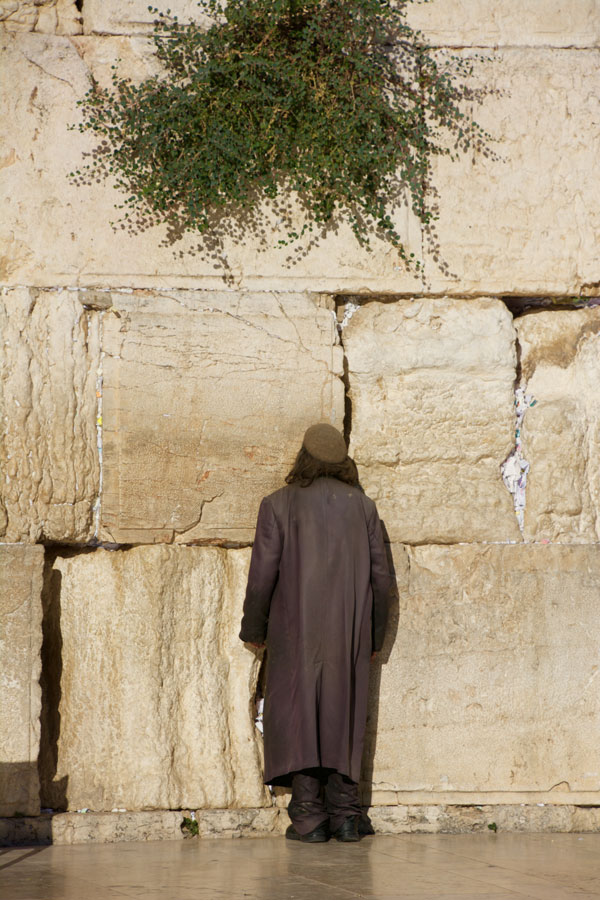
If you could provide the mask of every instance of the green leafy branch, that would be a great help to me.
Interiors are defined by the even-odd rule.
[[[283,226],[282,246],[304,238],[312,241],[347,220],[360,244],[367,245],[374,234],[391,242],[407,265],[421,265],[405,249],[392,217],[399,204],[408,203],[425,228],[431,230],[436,210],[431,201],[431,164],[436,155],[456,156],[473,148],[485,151],[489,137],[469,112],[478,93],[468,86],[474,62],[434,50],[405,20],[409,0],[250,0],[201,0],[199,7],[213,22],[207,29],[201,22],[179,22],[176,17],[149,7],[156,15],[153,38],[162,72],[137,84],[113,71],[111,90],[95,84],[79,103],[84,114],[79,130],[92,132],[101,139],[90,163],[71,175],[78,181],[109,177],[124,195],[122,226],[136,231],[164,221],[171,242],[192,230],[218,242],[227,233],[246,240],[251,230],[265,247],[274,244],[273,230]]]

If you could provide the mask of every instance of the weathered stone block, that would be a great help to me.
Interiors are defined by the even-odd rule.
[[[53,603],[57,610],[62,647],[61,699],[54,715],[60,717],[56,771],[43,770],[43,803],[54,808],[108,810],[252,807],[270,805],[262,780],[259,742],[253,720],[253,702],[260,661],[238,639],[250,550],[154,546],[121,551],[98,550],[56,559]]]
[[[288,267],[287,252],[276,248],[279,227],[273,217],[272,246],[260,253],[258,240],[226,238],[219,252],[190,235],[171,247],[161,226],[134,235],[111,226],[123,197],[107,183],[77,186],[70,182],[68,173],[81,167],[96,143],[90,135],[67,130],[80,119],[74,101],[89,89],[92,75],[102,84],[110,84],[111,66],[119,60],[119,71],[137,79],[158,70],[151,43],[146,37],[64,37],[14,33],[3,37],[1,51],[3,95],[0,108],[0,121],[6,123],[0,183],[6,198],[0,242],[0,278],[7,283],[162,286],[167,276],[170,286],[220,288],[226,278],[243,288],[307,289],[337,292],[416,292],[424,289],[421,279],[407,273],[393,248],[375,240],[371,254],[358,247],[349,227],[344,226]],[[435,160],[433,182],[439,193],[440,217],[436,224],[438,251],[428,248],[425,269],[425,288],[439,293],[578,293],[582,286],[600,281],[596,236],[600,228],[600,205],[594,163],[600,151],[600,120],[597,114],[600,75],[595,50],[526,48],[496,51],[488,61],[477,60],[472,84],[485,86],[490,92],[477,112],[478,121],[492,134],[494,156],[469,155],[456,162],[444,157]],[[402,208],[393,215],[410,251],[420,254],[424,236],[413,214]],[[449,272],[440,270],[434,256],[446,261]],[[57,229],[56,222],[77,224]]]
[[[33,31],[41,33],[58,34],[80,34],[83,29],[82,17],[75,0],[0,0],[0,31]]]
[[[600,561],[597,546],[491,545],[396,547],[395,562],[400,588],[399,613],[394,615],[380,671],[374,670],[365,774],[376,790],[481,791],[548,791],[557,785],[560,791],[600,791],[600,772],[597,762],[597,736],[600,723],[600,703],[595,685],[598,672]]]
[[[93,533],[93,508],[99,489],[99,471],[96,428],[96,379],[100,353],[98,319],[84,310],[75,292],[18,289],[3,290],[0,299],[0,331],[3,337],[0,352],[0,408],[4,425],[0,443],[0,534],[8,541],[30,540],[83,541]]]
[[[533,46],[574,47],[596,47],[600,42],[600,6],[596,0],[580,0],[576,3],[565,3],[561,0],[505,0],[500,4],[490,0],[436,0],[436,3],[408,4],[407,19],[411,26],[422,30],[433,45],[463,47]]]
[[[309,296],[300,294],[180,293],[137,292],[112,296],[120,317],[107,313],[104,319],[104,365],[103,420],[104,466],[102,504],[102,534],[108,540],[125,542],[186,541],[218,538],[236,541],[252,540],[260,498],[283,484],[283,479],[299,448],[304,431],[313,421],[326,420],[341,428],[344,410],[342,355],[331,310],[318,307]]]
[[[44,552],[42,547],[36,546],[0,544],[0,812],[0,816],[9,816],[18,813],[35,816],[40,810],[37,762],[40,733],[41,692],[39,682],[41,668],[42,620],[42,605],[41,598]]]
[[[413,543],[520,539],[511,499],[501,480],[500,466],[514,444],[514,382],[516,361],[512,320],[504,304],[491,298],[469,301],[446,298],[403,300],[390,304],[370,303],[357,310],[344,331],[352,412],[351,453],[357,462],[364,490],[376,501],[391,540]]]
[[[89,89],[91,75],[106,85],[117,59],[120,71],[137,79],[158,70],[150,41],[144,37],[68,38],[31,34],[5,35],[2,44],[2,83],[6,86],[0,111],[6,129],[0,178],[6,199],[1,237],[0,276],[7,283],[162,286],[167,276],[170,286],[220,288],[226,278],[243,288],[307,289],[337,292],[421,292],[423,281],[405,272],[394,249],[375,240],[371,254],[358,247],[349,228],[342,227],[288,268],[287,252],[274,248],[279,234],[273,218],[272,246],[260,253],[256,239],[226,239],[219,253],[189,234],[180,244],[169,246],[162,226],[132,235],[109,224],[120,216],[114,205],[123,199],[108,183],[75,186],[68,178],[94,147],[92,136],[67,129],[80,115],[73,102]],[[436,224],[438,251],[427,252],[425,288],[438,293],[577,293],[585,285],[600,282],[600,264],[595,249],[600,223],[599,187],[592,173],[600,148],[600,120],[596,112],[600,77],[595,50],[505,49],[486,61],[476,60],[473,82],[490,90],[476,118],[492,135],[494,156],[469,155],[458,161],[436,158],[433,180],[439,192],[440,217]],[[421,253],[422,233],[414,217],[403,208],[394,215],[410,250]],[[447,261],[449,274],[440,270],[434,256]],[[57,230],[56,221],[77,225]]]
[[[199,827],[199,837],[204,838],[223,838],[259,837],[284,833],[290,821],[286,811],[272,807],[271,808],[236,810],[198,810],[196,814]]]
[[[471,85],[488,92],[481,106],[476,107],[475,118],[493,136],[488,146],[493,155],[469,154],[454,162],[447,157],[435,157],[432,182],[439,195],[439,220],[434,223],[436,235],[428,252],[425,268],[428,289],[434,292],[542,294],[577,294],[584,285],[600,282],[600,258],[595,250],[600,226],[600,187],[594,171],[594,162],[600,152],[600,122],[599,109],[600,73],[597,50],[505,49],[475,62]],[[448,275],[441,272],[435,261],[436,255],[448,265]],[[459,51],[469,59],[477,51]]]
[[[166,228],[158,225],[133,235],[118,225],[123,195],[107,182],[77,185],[68,176],[86,164],[97,142],[90,134],[68,129],[81,120],[76,103],[91,86],[92,75],[102,86],[111,86],[112,66],[118,64],[119,74],[138,80],[160,71],[149,37],[76,37],[71,39],[29,33],[0,37],[0,83],[5,87],[0,101],[0,122],[5,126],[0,136],[3,145],[0,184],[5,199],[0,236],[0,281],[13,284],[158,287],[172,286],[222,290],[227,283],[247,289],[314,290],[369,289],[372,283],[386,281],[393,290],[419,290],[421,279],[406,273],[397,252],[388,244],[374,239],[372,253],[359,247],[348,224],[306,253],[278,247],[277,241],[288,233],[274,214],[266,216],[269,223],[263,240],[242,223],[239,233],[225,236],[220,250],[211,237],[204,243],[198,234],[190,234],[174,244],[169,241]],[[408,247],[416,251],[421,245],[420,229],[412,212],[403,206],[394,213],[394,220]],[[296,263],[287,260],[297,255]]]
[[[527,540],[583,543],[600,541],[600,462],[598,450],[600,446],[600,307],[568,311],[545,311],[519,317],[515,322],[521,349],[522,382],[537,403],[525,413],[522,430],[523,456],[531,464],[527,482],[524,534]]]
[[[66,813],[53,816],[51,822],[52,844],[108,843],[136,841],[149,841],[182,840],[184,836],[181,829],[182,812],[170,810],[132,812]]]

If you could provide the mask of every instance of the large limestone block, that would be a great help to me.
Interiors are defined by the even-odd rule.
[[[253,718],[253,701],[260,661],[238,639],[250,550],[156,546],[120,551],[99,550],[55,559],[51,606],[57,610],[62,646],[61,700],[55,713],[60,723],[55,771],[45,769],[43,795],[49,806],[91,810],[255,807],[269,803],[261,779],[261,761]]]
[[[99,324],[96,316],[87,312],[79,301],[77,292],[18,289],[4,289],[0,298],[0,331],[3,337],[0,352],[0,408],[3,424],[0,440],[0,534],[8,541],[30,540],[81,541],[91,536],[93,528],[93,507],[99,491],[99,470],[96,427],[96,382],[99,359]]]
[[[547,311],[526,315],[515,320],[521,352],[521,378],[526,390],[537,402],[525,414],[522,431],[524,457],[531,464],[527,482],[524,534],[526,539],[584,543],[600,540],[600,307],[575,310]]]
[[[33,31],[41,33],[78,34],[82,32],[83,26],[82,17],[75,0],[0,0],[0,31]]]
[[[427,285],[433,291],[553,294],[575,294],[600,281],[600,258],[597,252],[597,236],[600,229],[600,185],[595,175],[595,161],[600,153],[600,69],[597,50],[505,49],[476,62],[472,85],[490,91],[481,106],[477,107],[476,118],[494,139],[488,144],[496,157],[468,154],[456,162],[441,156],[435,160],[432,183],[439,194],[439,220],[434,223],[436,236],[426,261]],[[449,274],[442,273],[434,259],[437,254],[449,267]],[[469,59],[476,51],[462,51]],[[566,10],[576,5],[561,4]]]
[[[374,239],[371,252],[360,248],[347,224],[306,252],[277,246],[288,233],[273,214],[263,242],[242,224],[240,233],[225,235],[221,249],[211,237],[204,243],[196,233],[170,245],[166,228],[157,226],[133,235],[118,225],[124,195],[105,182],[76,186],[68,174],[82,168],[96,144],[94,137],[68,128],[81,120],[76,104],[91,86],[92,75],[102,86],[111,86],[112,66],[118,64],[119,73],[137,80],[160,71],[151,40],[146,37],[63,37],[16,33],[0,38],[0,140],[3,146],[0,161],[0,186],[5,199],[0,234],[0,282],[15,284],[106,286],[172,286],[221,290],[225,284],[257,289],[340,291],[345,290],[369,290],[375,284],[388,285],[391,290],[418,290],[422,279],[406,272],[397,252],[388,244]],[[394,220],[409,249],[417,252],[422,243],[418,222],[405,206],[395,212]]]
[[[430,43],[441,46],[474,47],[523,46],[594,47],[600,44],[600,3],[596,0],[579,0],[573,3],[566,3],[562,0],[506,0],[499,4],[493,0],[436,0],[432,3],[412,3],[407,6],[407,19],[411,26],[423,30]]]
[[[313,421],[326,420],[341,428],[344,412],[342,357],[332,312],[303,294],[167,292],[139,292],[112,295],[119,317],[109,312],[104,317],[103,410],[103,449],[102,534],[107,540],[124,542],[187,541],[218,538],[236,541],[252,540],[260,498],[279,487],[300,446],[303,432]]]
[[[41,692],[39,681],[41,671],[42,611],[41,593],[44,552],[41,546],[0,544],[0,816],[9,816],[14,814],[37,815],[40,809],[37,761],[40,735]]]
[[[514,540],[520,538],[510,495],[503,486],[500,467],[514,443],[514,404],[515,351],[513,321],[504,304],[491,298],[469,301],[445,298],[404,300],[389,304],[371,302],[355,312],[344,332],[352,413],[351,452],[358,464],[362,485],[377,503],[391,540],[410,543],[494,540]]]
[[[0,231],[0,279],[10,284],[148,286],[221,288],[225,280],[248,289],[307,289],[342,293],[448,291],[454,294],[517,293],[575,294],[600,280],[600,266],[595,239],[600,227],[600,189],[594,175],[600,144],[598,50],[588,49],[506,48],[476,61],[472,84],[490,89],[476,116],[493,137],[494,158],[470,154],[457,161],[437,157],[432,178],[439,195],[439,220],[435,223],[437,251],[425,241],[419,224],[404,206],[393,215],[410,252],[426,250],[425,281],[405,272],[394,249],[374,239],[371,253],[359,247],[346,225],[289,265],[287,251],[276,247],[282,228],[272,216],[265,252],[259,252],[259,241],[250,235],[226,237],[220,249],[191,235],[171,247],[161,226],[134,235],[111,225],[120,215],[115,206],[124,196],[106,182],[76,186],[67,175],[84,164],[96,141],[67,127],[80,121],[76,101],[84,95],[94,78],[107,85],[117,60],[121,72],[138,79],[158,70],[150,39],[144,36],[64,37],[22,33],[4,36],[0,45],[1,121],[4,125],[0,178],[5,203]],[[435,256],[448,266],[441,270]]]
[[[114,205],[124,199],[110,184],[74,185],[67,174],[81,167],[96,143],[91,136],[67,129],[80,118],[75,102],[90,88],[91,76],[108,85],[115,63],[122,73],[139,79],[158,70],[148,37],[62,37],[23,33],[4,36],[0,48],[0,82],[5,87],[0,105],[0,120],[5,124],[0,181],[6,200],[0,238],[0,278],[8,283],[161,286],[220,288],[225,280],[243,288],[402,293],[423,291],[423,280],[405,272],[394,249],[375,239],[371,253],[358,247],[349,227],[344,226],[289,265],[288,251],[275,248],[282,231],[275,218],[266,233],[267,247],[259,253],[259,241],[250,235],[226,237],[220,249],[191,235],[171,247],[161,226],[134,235],[111,225],[120,216]],[[600,279],[595,237],[600,227],[599,187],[592,174],[599,149],[600,120],[596,112],[600,75],[596,50],[527,48],[496,51],[488,61],[477,60],[473,86],[480,84],[491,90],[476,116],[493,136],[496,158],[469,155],[459,161],[437,158],[433,181],[439,192],[440,217],[436,224],[439,251],[427,250],[425,287],[439,293],[451,289],[453,294],[512,293],[575,293]],[[418,221],[402,206],[393,216],[409,250],[420,255],[424,241]],[[434,258],[439,255],[449,268],[441,270]]]
[[[600,726],[600,703],[597,686],[598,669],[600,562],[597,546],[520,545],[484,545],[397,547],[394,555],[400,590],[399,614],[393,616],[380,670],[372,680],[370,739],[365,768],[376,789],[446,791],[599,791],[598,738]]]

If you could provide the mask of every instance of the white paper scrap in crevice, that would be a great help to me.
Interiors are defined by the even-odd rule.
[[[513,496],[514,506],[520,530],[523,532],[524,526],[524,512],[526,505],[526,486],[530,465],[528,461],[523,458],[521,434],[523,421],[525,414],[529,408],[535,405],[537,401],[528,393],[524,387],[520,387],[515,390],[515,408],[516,416],[515,447],[501,466],[502,477],[505,485]]]
[[[257,703],[257,714],[254,721],[256,728],[263,734],[263,718],[264,702],[264,698],[260,698]]]
[[[350,301],[345,304],[343,317],[341,321],[338,325],[338,327],[340,334],[347,325],[354,314],[354,313],[360,309],[360,305]]]

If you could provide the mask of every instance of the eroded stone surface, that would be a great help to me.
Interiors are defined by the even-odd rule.
[[[87,314],[74,291],[41,291],[18,288],[5,290],[0,297],[0,331],[3,337],[0,352],[0,407],[3,423],[0,448],[0,534],[8,541],[31,540],[84,541],[93,533],[93,507],[98,493],[99,483],[96,425],[96,373],[99,361],[99,324],[97,316]]]
[[[204,244],[196,233],[169,245],[166,228],[157,226],[133,235],[117,224],[122,212],[115,208],[125,198],[107,182],[77,185],[68,176],[85,165],[96,143],[91,134],[68,129],[81,120],[75,103],[90,89],[92,76],[103,86],[110,86],[114,64],[121,75],[138,80],[160,71],[148,37],[76,37],[71,39],[21,33],[0,38],[0,78],[6,89],[0,102],[0,122],[5,123],[0,178],[5,204],[0,233],[0,281],[20,284],[110,286],[172,286],[220,289],[226,284],[255,289],[336,290],[347,285],[357,290],[368,290],[371,284],[385,278],[398,290],[418,290],[421,278],[406,273],[397,252],[387,244],[374,239],[372,253],[360,248],[347,224],[291,264],[286,261],[295,248],[281,249],[276,242],[288,234],[275,215],[269,215],[264,248],[243,224],[237,235],[226,235],[220,250],[211,238]],[[411,251],[421,246],[420,230],[413,215],[403,206],[394,213],[394,220]]]
[[[521,381],[536,402],[526,413],[523,424],[523,452],[531,467],[527,482],[524,534],[527,540],[548,540],[565,543],[583,543],[600,541],[600,463],[598,451],[600,444],[600,307],[568,311],[547,311],[526,315],[515,320],[521,351]]]
[[[0,0],[0,31],[32,32],[66,34],[80,34],[84,28],[81,14],[77,7],[75,0]]]
[[[305,429],[315,421],[326,420],[341,428],[344,414],[342,355],[331,310],[319,307],[308,295],[181,292],[112,294],[119,316],[107,313],[104,320],[103,407],[104,470],[102,500],[102,534],[107,540],[127,542],[186,541],[218,538],[239,541],[252,541],[260,498],[281,486],[299,448]]]
[[[245,288],[405,293],[423,291],[422,279],[406,273],[393,249],[375,240],[371,254],[358,247],[349,228],[342,227],[288,268],[287,253],[276,248],[279,227],[273,217],[272,246],[260,253],[255,238],[227,238],[218,252],[191,235],[174,246],[162,246],[167,232],[159,226],[133,236],[110,225],[121,215],[115,207],[123,198],[108,183],[75,186],[68,173],[81,167],[95,143],[91,135],[67,130],[80,116],[75,103],[89,89],[92,75],[106,85],[118,60],[120,72],[138,79],[158,70],[151,43],[145,36],[65,38],[32,34],[5,35],[2,44],[3,83],[7,85],[0,112],[6,125],[0,177],[6,200],[1,238],[0,277],[9,283],[163,286],[220,288],[225,280]],[[436,224],[439,252],[427,251],[425,290],[458,294],[509,293],[577,294],[585,285],[600,282],[596,237],[600,227],[600,205],[593,164],[600,152],[600,119],[597,114],[600,74],[596,50],[507,48],[476,62],[472,83],[491,90],[476,116],[492,136],[493,157],[467,155],[459,161],[436,158],[433,181],[439,191],[440,219]],[[410,251],[422,253],[421,227],[405,209],[399,209],[394,217]],[[439,270],[435,254],[448,264],[448,272]],[[77,226],[56,229],[57,220]]]
[[[411,26],[423,30],[428,40],[434,45],[464,47],[468,46],[481,47],[516,46],[595,47],[600,43],[600,4],[595,0],[580,0],[576,3],[566,3],[560,0],[505,0],[500,4],[490,0],[435,0],[435,3],[408,4],[407,19]]]
[[[258,658],[237,639],[250,550],[154,546],[114,552],[103,550],[56,559],[54,604],[59,604],[59,624],[62,642],[60,725],[56,771],[44,772],[43,803],[54,808],[105,810],[253,807],[270,803],[262,783],[260,749],[253,721],[252,706],[259,666]]]
[[[150,4],[145,0],[85,0],[85,5],[83,10],[84,30],[86,34],[134,34],[151,32],[157,16],[149,11]],[[177,16],[180,22],[191,21],[206,22],[208,27],[211,20],[200,11],[197,0],[170,0],[168,7],[172,15]],[[166,7],[159,7],[162,12],[166,12]]]
[[[290,821],[286,810],[270,807],[271,808],[236,810],[198,810],[196,814],[199,827],[199,837],[204,838],[217,838],[221,837],[232,838],[265,836],[284,833]]]
[[[594,175],[594,161],[600,152],[600,70],[597,50],[504,49],[476,61],[470,83],[490,91],[481,106],[476,107],[476,120],[493,136],[487,147],[495,156],[466,154],[458,161],[435,157],[432,182],[439,193],[439,220],[435,223],[437,251],[432,247],[425,262],[427,287],[432,291],[552,294],[578,294],[583,285],[600,282],[600,260],[595,250],[600,223],[600,187]],[[447,265],[450,274],[443,274],[434,262],[436,252]],[[476,51],[460,51],[461,55],[471,59]]]
[[[37,759],[39,750],[41,695],[39,680],[41,670],[42,616],[41,590],[44,553],[42,547],[36,546],[0,544],[0,816],[8,816],[17,813],[36,815],[40,811]]]
[[[443,46],[474,47],[521,46],[592,47],[600,44],[600,7],[597,0],[582,0],[569,4],[555,0],[509,0],[499,5],[491,0],[437,0],[428,4],[408,4],[407,20],[411,26],[423,30],[431,44]],[[85,0],[83,15],[86,33],[115,34],[131,34],[151,31],[155,16],[149,13],[147,0]],[[169,9],[181,20],[211,21],[199,11],[197,0],[170,0]],[[8,1],[6,5],[16,6],[16,0]]]
[[[183,815],[180,811],[166,810],[146,811],[111,813],[68,813],[52,816],[51,823],[52,844],[110,843],[130,841],[165,840],[181,840],[185,837],[181,829]]]
[[[365,777],[376,790],[463,791],[599,791],[600,775],[596,761],[600,708],[597,691],[599,630],[597,604],[600,581],[600,559],[596,546],[491,545],[396,547],[394,556],[400,591],[399,612],[394,613],[380,668],[372,679],[370,735],[365,761]]]
[[[590,807],[517,804],[457,806],[450,804],[431,803],[370,807],[369,816],[377,834],[490,832],[489,826],[494,823],[498,832],[597,832],[600,828],[600,812],[597,807]],[[181,833],[182,811],[148,811],[125,813],[68,813],[20,819],[0,819],[0,846],[23,845],[34,843],[71,844],[80,843],[108,843],[128,841],[180,840],[186,836]],[[204,810],[198,812],[200,838],[256,838],[283,835],[290,820],[284,810],[259,809],[239,810]]]
[[[120,216],[114,205],[123,199],[108,183],[74,186],[67,175],[80,167],[95,144],[91,135],[67,130],[80,116],[74,102],[90,88],[92,74],[102,84],[108,83],[117,59],[120,72],[138,79],[157,70],[151,42],[143,37],[76,37],[72,39],[32,34],[5,35],[2,45],[3,83],[10,87],[4,95],[1,120],[7,123],[0,177],[6,199],[0,259],[0,278],[9,283],[64,284],[160,285],[167,281],[183,286],[219,287],[225,277],[241,286],[365,292],[376,290],[405,293],[422,289],[421,280],[406,273],[393,249],[375,241],[372,254],[358,248],[349,228],[343,227],[288,269],[285,252],[274,248],[258,254],[256,240],[227,240],[219,252],[200,245],[197,237],[189,236],[175,246],[162,246],[166,231],[158,226],[134,236],[110,226]],[[434,180],[440,194],[439,249],[452,274],[442,274],[430,253],[426,263],[427,288],[457,293],[510,292],[577,293],[584,284],[600,281],[595,237],[600,227],[597,183],[593,175],[600,139],[597,109],[599,70],[595,50],[506,49],[487,62],[477,61],[475,80],[492,89],[477,117],[493,136],[497,159],[467,156],[459,162],[437,159]],[[395,218],[410,251],[421,252],[421,230],[414,218],[401,208]],[[77,223],[71,228],[56,229],[56,221]],[[279,236],[274,219],[273,245]]]
[[[470,807],[432,804],[427,806],[420,806],[375,807],[370,812],[370,817],[376,833],[386,834],[417,833],[455,833],[490,832],[489,825],[495,825],[498,832],[597,832],[600,827],[600,814],[597,808],[586,809],[573,806],[532,806],[506,804],[502,806],[478,805]]]
[[[442,299],[401,300],[392,304],[370,303],[356,311],[344,331],[343,340],[347,357],[352,416],[350,453],[355,457],[365,491],[375,500],[391,540],[410,543],[494,540],[514,540],[520,537],[510,496],[502,483],[500,467],[514,443],[514,402],[515,354],[513,321],[504,304],[492,299],[468,300]]]

